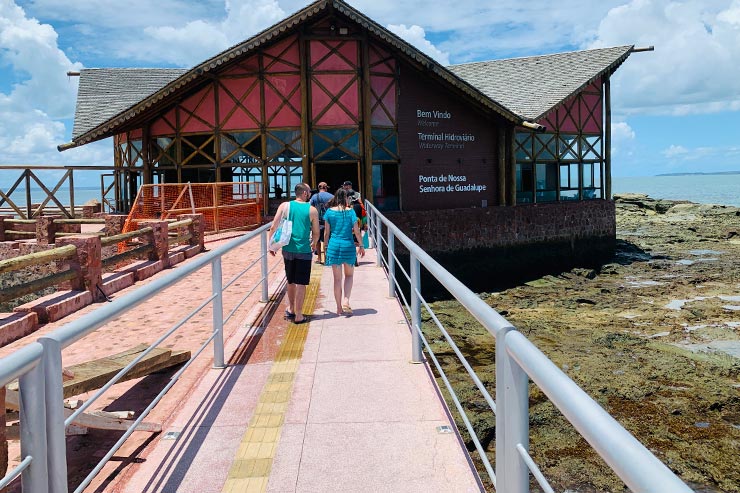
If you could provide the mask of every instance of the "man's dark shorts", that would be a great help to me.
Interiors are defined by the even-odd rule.
[[[282,251],[286,275],[288,284],[308,285],[310,282],[310,277],[312,261],[312,253],[305,254]]]

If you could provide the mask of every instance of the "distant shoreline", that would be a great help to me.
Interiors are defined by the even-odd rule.
[[[655,175],[653,176],[680,176],[703,175],[731,175],[740,174],[740,169],[735,171],[710,172],[687,172],[667,173]]]

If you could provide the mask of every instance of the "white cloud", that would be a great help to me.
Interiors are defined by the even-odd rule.
[[[681,145],[672,145],[662,151],[662,155],[669,159],[682,158],[689,155],[689,150],[685,147]]]
[[[710,113],[727,109],[740,110],[740,1],[721,0],[710,2],[699,0],[674,1],[668,0],[633,0],[628,3],[611,9],[601,23],[591,47],[633,44],[640,46],[655,45],[655,52],[633,54],[615,75],[612,86],[622,111],[629,113],[671,114]]]
[[[450,64],[449,59],[449,54],[438,49],[432,43],[426,39],[426,34],[424,29],[417,25],[412,25],[408,27],[403,24],[398,25],[388,25],[386,28],[441,64],[445,66]]]
[[[276,23],[281,21],[286,17],[286,13],[278,4],[277,0],[226,0],[226,9],[227,15],[226,19],[222,22],[221,26],[228,37],[230,44],[235,44],[246,39],[251,36]]]
[[[227,48],[244,40],[285,18],[285,13],[279,6],[276,0],[225,0],[225,17],[217,20],[195,20],[179,25],[151,25],[143,28],[144,36],[123,45],[116,51],[121,58],[146,60],[149,65],[153,63],[165,63],[186,67],[190,67],[217,54]]]
[[[719,163],[737,160],[740,155],[740,147],[734,146],[701,146],[692,148],[688,148],[682,145],[673,144],[661,152],[664,157],[674,162],[681,161],[702,161],[713,160]],[[732,169],[737,169],[736,166]]]
[[[647,128],[641,127],[639,137],[626,121],[629,114],[643,113],[676,115],[740,110],[740,0],[605,0],[601,2],[563,0],[555,4],[546,0],[482,2],[478,0],[459,0],[452,4],[438,0],[349,0],[355,8],[391,30],[443,64],[516,56],[525,56],[583,48],[626,44],[655,45],[657,51],[633,54],[612,79],[613,104],[612,153],[620,159],[634,162],[668,157],[653,147],[649,157],[639,139],[649,139]],[[118,0],[37,0],[22,2],[0,0],[0,163],[29,163],[112,164],[111,143],[91,144],[59,154],[54,146],[69,139],[77,80],[65,77],[66,71],[88,66],[192,66],[305,7],[309,0],[132,0],[122,3]],[[706,142],[707,147],[687,149],[688,155],[737,160],[738,150]]]
[[[65,75],[68,70],[80,70],[81,64],[70,61],[57,45],[57,34],[52,27],[26,15],[23,9],[8,0],[0,0],[0,63],[9,67],[3,76],[7,93],[0,92],[0,164],[51,164],[63,162],[55,147],[66,140],[66,126],[59,120],[73,116],[78,82]]]
[[[52,26],[27,17],[22,9],[8,0],[0,0],[0,60],[11,67],[13,72],[23,81],[14,83],[3,105],[5,110],[21,111],[25,108],[35,108],[54,118],[70,117],[73,112],[76,89],[76,83],[70,83],[65,73],[69,70],[79,70],[81,65],[70,61],[57,46],[57,35]]]
[[[636,143],[636,133],[627,122],[612,122],[612,138],[611,142],[612,146],[612,156],[622,159],[632,157],[634,154],[634,150]]]

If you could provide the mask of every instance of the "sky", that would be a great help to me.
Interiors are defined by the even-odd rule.
[[[641,176],[681,172],[711,172],[740,170],[740,0],[598,0],[525,0],[348,0],[351,5],[445,65],[621,45],[654,46],[653,52],[633,53],[612,78],[612,176]],[[191,67],[281,20],[309,3],[298,0],[0,0],[0,165],[113,165],[113,147],[110,139],[59,153],[55,146],[71,141],[78,78],[66,76],[67,71],[104,67]]]

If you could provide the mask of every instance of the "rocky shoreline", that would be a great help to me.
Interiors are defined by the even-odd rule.
[[[591,396],[697,492],[740,492],[740,337],[740,208],[654,199],[637,194],[616,196],[618,249],[611,261],[597,268],[579,268],[537,279],[504,291],[479,295],[529,338]],[[537,388],[530,387],[531,453],[556,490],[587,492],[618,492],[629,491],[598,457]],[[485,383],[494,391],[494,345],[490,336],[452,300],[434,303],[435,311]],[[493,459],[494,419],[457,360],[429,322],[424,327],[463,401],[469,403],[469,414]]]

